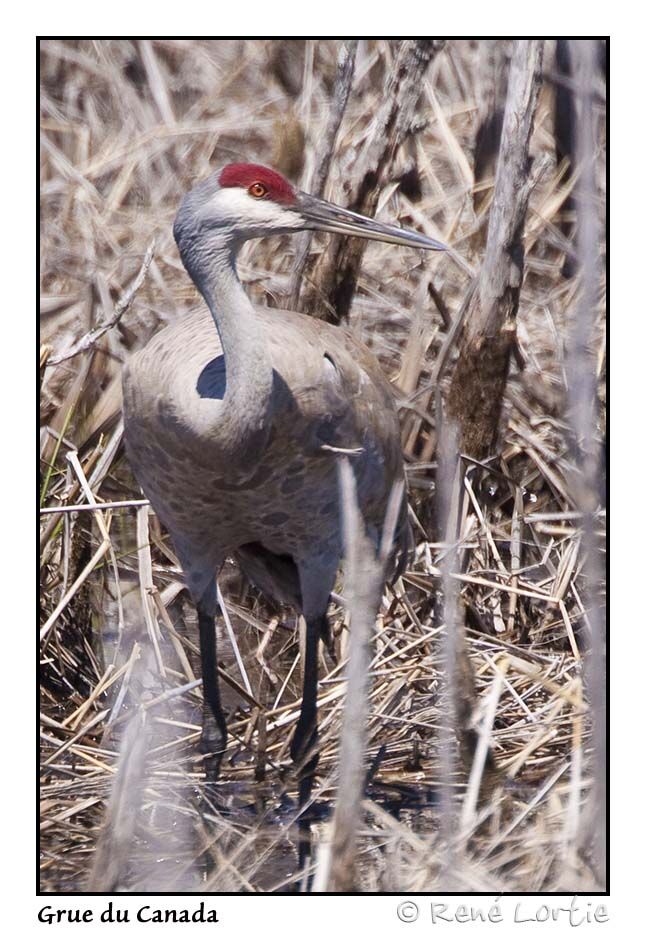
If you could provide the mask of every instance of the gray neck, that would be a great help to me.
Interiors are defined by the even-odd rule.
[[[226,389],[223,401],[214,421],[206,428],[213,445],[224,457],[235,456],[236,461],[244,463],[246,472],[265,448],[269,435],[272,417],[273,370],[255,312],[238,278],[236,268],[236,244],[224,239],[220,242],[213,238],[207,251],[182,250],[182,260],[209,307],[220,338],[225,360],[226,374]],[[227,465],[234,468],[235,460]]]

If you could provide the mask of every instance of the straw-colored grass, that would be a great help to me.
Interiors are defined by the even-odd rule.
[[[201,695],[196,618],[165,531],[146,507],[121,450],[120,363],[162,325],[195,307],[199,298],[181,264],[170,231],[180,196],[197,180],[228,160],[259,161],[279,168],[306,190],[327,116],[338,51],[338,41],[49,40],[42,45],[41,254],[42,508],[134,501],[122,508],[44,514],[41,519],[41,800],[41,884],[46,892],[92,889],[284,891],[296,882],[294,780],[289,771],[289,740],[299,711],[299,628],[292,614],[275,615],[228,563],[221,582],[227,617],[218,623],[231,735],[222,773],[224,812],[205,793],[199,746]],[[491,782],[479,751],[449,774],[459,830],[448,843],[435,805],[446,765],[437,754],[452,741],[442,709],[442,669],[436,593],[441,588],[443,550],[433,534],[437,439],[432,380],[447,332],[445,312],[456,313],[482,256],[482,218],[473,212],[472,167],[483,59],[475,42],[449,42],[431,65],[418,102],[420,129],[400,154],[379,206],[380,216],[416,226],[452,245],[464,263],[381,245],[367,248],[349,325],[376,353],[400,397],[402,432],[415,533],[415,557],[407,575],[384,594],[373,640],[367,737],[369,777],[356,873],[361,890],[436,890],[441,881],[460,891],[588,891],[600,888],[599,868],[583,844],[590,782],[589,712],[582,674],[587,598],[565,405],[565,345],[581,282],[561,277],[565,245],[559,230],[559,211],[572,184],[556,166],[552,134],[552,89],[548,82],[540,98],[533,141],[535,182],[526,227],[526,270],[517,329],[524,371],[511,367],[497,457],[468,471],[455,573],[467,622],[466,646],[475,677],[455,685],[471,706],[472,727],[495,756],[498,772]],[[336,785],[348,639],[341,587],[332,612],[339,664],[323,659],[319,714],[321,739],[314,860],[325,856]],[[343,183],[371,126],[395,42],[360,41],[353,87],[337,140],[327,197],[344,203]],[[238,267],[255,301],[287,307],[296,241],[277,237],[246,245]],[[118,322],[79,353],[50,366],[111,317],[133,284],[139,285]],[[590,327],[603,403],[605,353],[603,301]],[[395,181],[415,163],[422,195],[411,202]],[[598,173],[602,210],[604,140],[599,138]],[[153,240],[154,251],[140,283],[135,281]],[[599,547],[603,547],[604,511],[595,520]]]

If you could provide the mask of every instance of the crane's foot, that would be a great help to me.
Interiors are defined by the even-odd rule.
[[[219,780],[221,767],[227,741],[226,729],[222,724],[217,722],[209,710],[205,709],[203,714],[202,733],[200,741],[200,751],[203,756],[203,762],[206,770],[207,784],[216,784]]]
[[[312,824],[314,816],[310,802],[315,773],[315,767],[310,766],[311,762],[309,760],[305,765],[305,773],[300,773],[298,801],[300,811],[297,822],[298,842],[297,841],[298,868],[299,872],[308,871],[305,879],[301,878],[295,885],[294,892],[309,892],[313,881],[313,873],[311,869],[312,851]]]
[[[311,795],[319,757],[317,753],[312,753],[315,742],[312,735],[304,747],[295,750],[296,736],[292,744],[292,754],[298,778],[298,805],[299,813],[297,821],[298,835],[298,864],[299,870],[303,870],[311,856],[312,848],[311,839],[312,835],[311,825],[314,820],[314,815],[311,803]]]
[[[203,763],[206,775],[206,784],[210,786],[215,785],[219,782],[222,756],[203,752]]]

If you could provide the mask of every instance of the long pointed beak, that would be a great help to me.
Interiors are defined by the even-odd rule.
[[[445,245],[418,232],[401,228],[391,224],[382,223],[300,191],[294,209],[300,213],[306,223],[306,229],[351,235],[392,244],[431,250],[447,250]]]

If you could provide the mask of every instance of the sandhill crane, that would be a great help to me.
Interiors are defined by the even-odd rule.
[[[248,577],[271,598],[291,604],[305,617],[306,627],[302,707],[290,750],[300,774],[299,795],[301,806],[308,802],[317,761],[315,753],[319,638],[328,639],[326,612],[342,552],[336,458],[341,450],[351,450],[359,503],[369,534],[378,543],[391,487],[404,477],[398,418],[388,382],[373,355],[346,330],[297,313],[252,306],[237,276],[236,253],[246,239],[309,230],[342,233],[428,250],[444,250],[444,245],[419,233],[384,224],[298,191],[277,172],[258,165],[238,163],[226,165],[184,196],[174,224],[174,234],[184,266],[207,304],[158,333],[128,362],[123,375],[126,448],[133,470],[161,521],[169,531],[198,612],[204,698],[202,748],[210,756],[209,777],[217,779],[228,733],[218,688],[215,622],[217,601],[216,574],[227,554],[233,554]],[[395,552],[405,556],[409,532],[405,500],[395,533]]]

